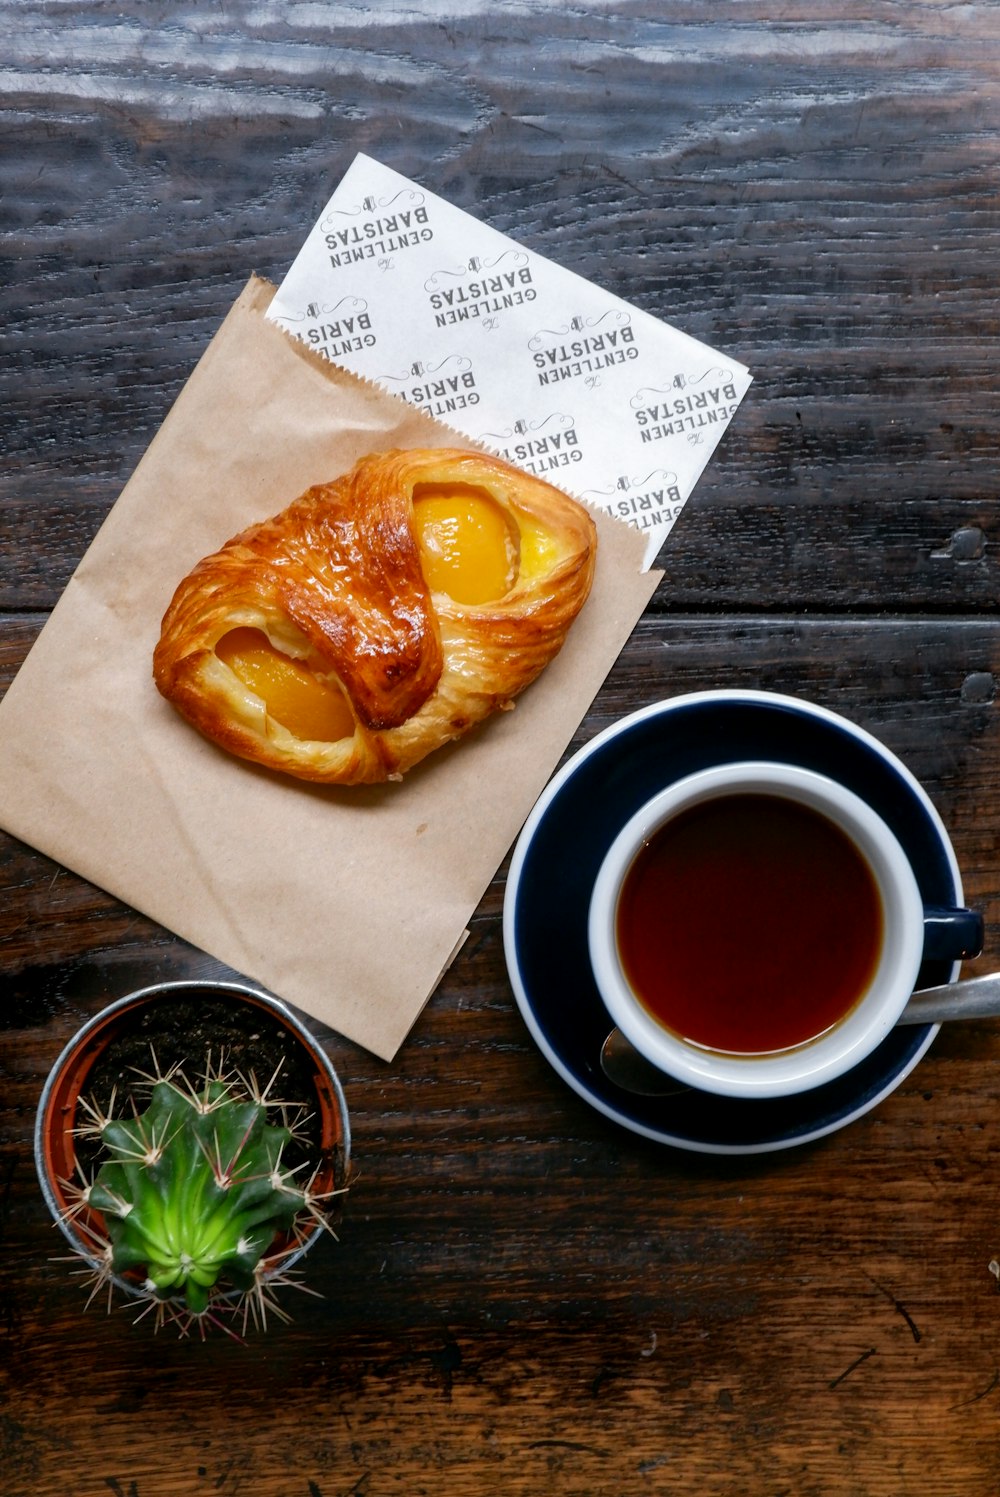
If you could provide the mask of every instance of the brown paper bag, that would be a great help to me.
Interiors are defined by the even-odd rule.
[[[173,589],[194,563],[247,525],[277,512],[306,488],[346,470],[364,453],[396,447],[470,445],[425,414],[316,357],[264,318],[274,287],[254,277],[227,316],[71,580],[0,708],[0,823],[12,833],[383,1058],[392,1058],[464,936],[466,924],[650,596],[660,574],[641,572],[643,539],[627,526],[598,513],[599,557],[595,587],[563,650],[516,706],[417,766],[400,784],[362,788],[312,787],[232,758],[207,742],[158,696],[151,678],[151,654]]]

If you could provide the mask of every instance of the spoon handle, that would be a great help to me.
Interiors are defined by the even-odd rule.
[[[917,991],[911,997],[898,1022],[905,1025],[922,1024],[967,1018],[982,1018],[1000,1015],[1000,973]]]

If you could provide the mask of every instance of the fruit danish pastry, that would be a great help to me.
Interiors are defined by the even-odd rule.
[[[165,614],[152,668],[158,690],[206,737],[238,756],[310,781],[355,785],[397,778],[416,762],[514,700],[558,652],[591,587],[596,555],[596,530],[588,511],[555,488],[490,456],[455,450],[411,450],[366,456],[345,476],[310,489],[275,517],[245,530],[198,564],[180,584]]]

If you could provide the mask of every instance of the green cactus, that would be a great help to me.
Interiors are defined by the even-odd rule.
[[[154,1078],[148,1107],[130,1118],[116,1118],[91,1102],[82,1104],[91,1119],[83,1130],[100,1138],[102,1162],[93,1180],[78,1191],[72,1214],[100,1212],[106,1236],[99,1250],[98,1283],[126,1274],[142,1285],[135,1291],[156,1305],[158,1322],[174,1317],[185,1326],[208,1317],[217,1320],[224,1296],[227,1308],[248,1303],[254,1319],[265,1324],[267,1310],[282,1314],[265,1288],[264,1259],[282,1233],[303,1236],[303,1229],[326,1223],[322,1197],[282,1165],[283,1154],[292,1137],[287,1104],[270,1102],[254,1081],[223,1074],[207,1065],[202,1083],[193,1088],[179,1071]],[[278,1280],[271,1260],[267,1282]]]

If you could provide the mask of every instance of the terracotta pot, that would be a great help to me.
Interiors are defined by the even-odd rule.
[[[89,1096],[94,1070],[113,1044],[139,1024],[166,1018],[180,1000],[194,1000],[208,1020],[224,1011],[231,1021],[235,1011],[246,1010],[248,1029],[261,1010],[294,1042],[293,1049],[302,1059],[311,1080],[313,1095],[302,1097],[318,1118],[319,1147],[314,1191],[319,1196],[346,1186],[350,1155],[349,1118],[341,1086],[329,1060],[309,1031],[278,999],[237,983],[185,981],[152,985],[112,1003],[84,1025],[59,1056],[45,1083],[37,1112],[34,1143],[36,1169],[46,1203],[70,1243],[96,1270],[98,1249],[105,1238],[100,1214],[89,1208],[72,1216],[78,1153],[76,1131],[85,1117],[80,1098]],[[301,1259],[325,1229],[315,1223],[301,1242],[289,1237],[278,1237],[263,1259],[264,1278],[286,1271]],[[114,1277],[114,1282],[129,1294],[140,1294],[140,1277]],[[192,1066],[205,1057],[189,1056]]]

